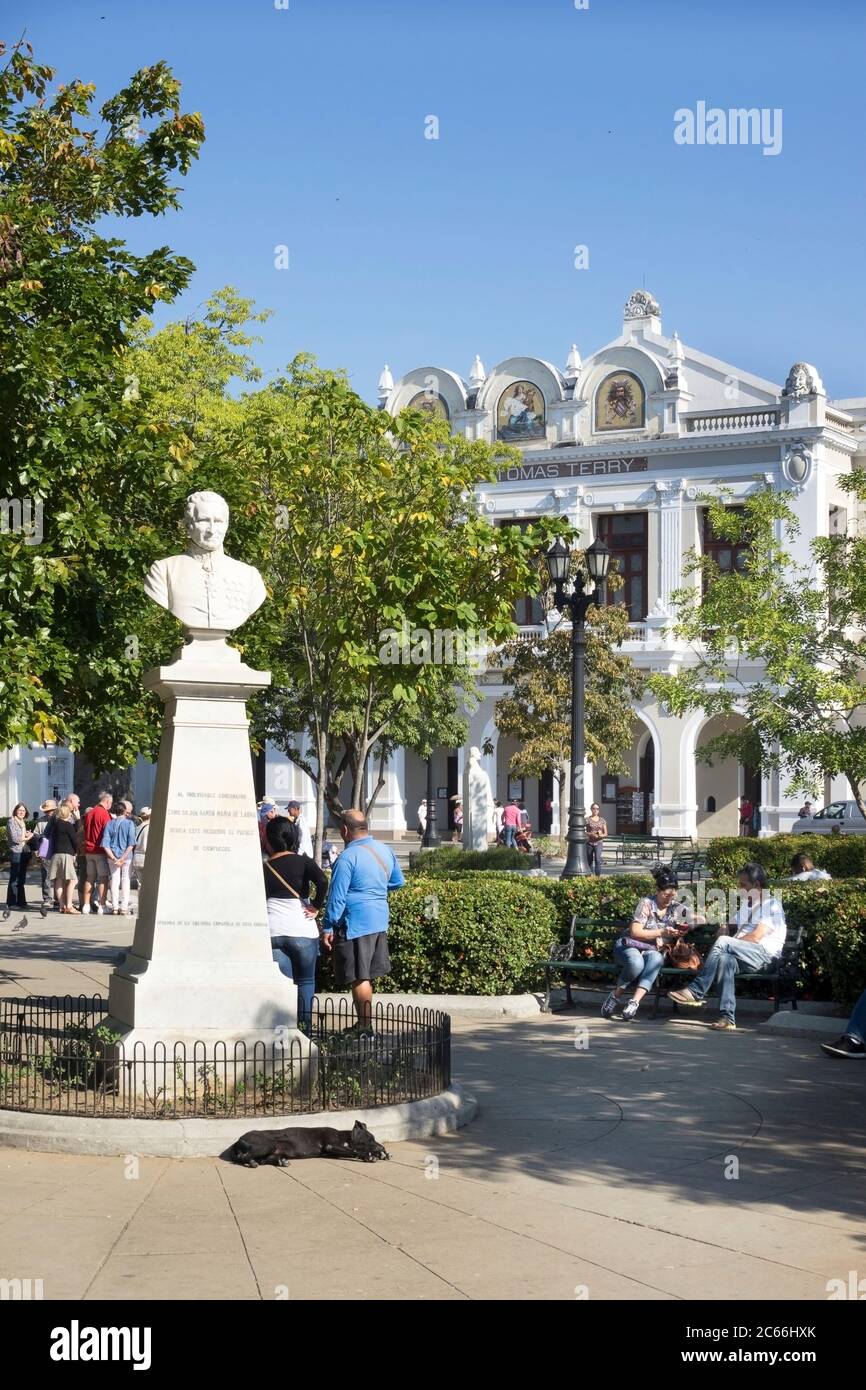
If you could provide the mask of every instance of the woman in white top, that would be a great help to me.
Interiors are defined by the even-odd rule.
[[[718,983],[720,995],[719,1005],[720,1017],[711,1027],[718,1031],[735,1031],[735,978],[740,971],[755,972],[765,971],[780,957],[784,948],[787,930],[783,907],[780,901],[769,892],[767,875],[762,865],[749,862],[738,874],[738,883],[741,893],[741,904],[736,917],[736,935],[718,937],[709,953],[704,965],[686,989],[670,992],[669,997],[679,1003],[689,1006],[701,1006],[714,982]]]
[[[301,1030],[309,1031],[315,987],[316,964],[319,953],[319,930],[316,919],[327,893],[327,884],[324,874],[312,858],[300,850],[300,833],[297,823],[286,817],[277,817],[267,823],[267,839],[269,856],[264,863],[264,876],[272,954],[282,973],[292,979],[298,988],[298,1019]]]

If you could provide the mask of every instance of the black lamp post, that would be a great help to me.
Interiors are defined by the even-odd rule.
[[[567,612],[571,619],[572,685],[571,734],[571,784],[566,863],[561,877],[589,876],[590,871],[587,853],[584,788],[585,741],[584,733],[585,711],[585,618],[590,607],[604,603],[610,553],[602,541],[597,540],[583,553],[587,573],[578,571],[571,594],[566,594],[565,585],[569,575],[571,554],[564,542],[558,539],[546,554],[547,567],[554,590],[553,605],[561,613]],[[587,581],[593,586],[586,591]]]
[[[427,813],[424,831],[421,842],[421,847],[427,849],[437,848],[441,842],[437,832],[436,815],[436,798],[434,794],[433,767],[433,748],[427,760],[427,780],[426,799]]]

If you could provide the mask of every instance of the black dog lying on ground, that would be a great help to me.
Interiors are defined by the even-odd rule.
[[[317,1157],[356,1159],[368,1162],[389,1159],[390,1155],[362,1122],[356,1122],[352,1130],[341,1131],[327,1127],[250,1131],[240,1137],[223,1155],[232,1161],[251,1168],[261,1165],[286,1166],[290,1160]]]

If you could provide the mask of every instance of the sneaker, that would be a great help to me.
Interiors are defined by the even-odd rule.
[[[725,1018],[721,1018],[711,1025],[711,1029],[715,1031],[736,1031],[736,1023],[731,1019]]]
[[[639,1003],[632,999],[625,1006],[622,1011],[622,1019],[629,1022],[633,1021],[638,1013]]]
[[[621,1004],[621,999],[617,997],[614,991],[611,991],[601,1007],[601,1016],[606,1019],[611,1018],[616,1010]]]
[[[668,998],[676,1002],[686,1006],[700,1007],[705,1004],[705,1000],[696,998],[690,991],[685,989],[679,990],[669,991]]]
[[[856,1059],[863,1059],[866,1055],[866,1045],[859,1039],[848,1035],[844,1035],[832,1043],[820,1043],[821,1050],[828,1056]]]
[[[89,903],[82,906],[81,911],[84,914],[91,914],[91,907]]]
[[[97,915],[102,915],[104,910],[101,905],[97,904],[94,910]]]

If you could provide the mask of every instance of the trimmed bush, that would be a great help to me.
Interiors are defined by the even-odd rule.
[[[706,860],[710,876],[714,879],[735,881],[739,868],[750,861],[762,864],[771,879],[780,880],[789,876],[791,858],[798,853],[808,853],[818,867],[826,869],[834,878],[866,877],[866,835],[783,834],[765,837],[718,837],[707,844]]]
[[[572,914],[604,920],[627,919],[639,898],[655,890],[649,874],[564,880],[491,871],[449,875],[442,871],[427,877],[416,874],[391,897],[391,926],[389,938],[393,967],[391,977],[376,984],[381,992],[496,994],[534,990],[540,983],[540,966],[553,939],[565,939]],[[854,1002],[866,985],[866,880],[786,884],[780,891],[789,927],[805,926],[801,981],[805,997],[834,999],[843,1004]],[[713,907],[712,893],[720,891],[729,902],[731,882],[711,882],[685,886],[706,896],[711,922],[728,912]],[[610,933],[602,931],[582,947],[587,958],[610,959]],[[767,986],[743,983],[740,992],[768,996]],[[327,988],[330,977],[329,958],[323,958],[321,986]]]
[[[557,915],[554,905],[525,881],[478,881],[475,876],[460,875],[456,880],[414,877],[390,897],[389,947],[392,960],[392,976],[376,984],[379,991],[497,995],[530,991],[540,985],[540,965],[557,933]]]
[[[466,851],[455,845],[444,845],[436,849],[410,854],[409,865],[410,874],[428,875],[435,872],[477,872],[493,870],[526,869],[532,865],[531,857],[519,850],[498,846],[482,851]]]
[[[648,873],[622,876],[574,878],[570,879],[534,878],[526,880],[555,906],[561,940],[566,939],[572,915],[583,917],[615,920],[629,918],[638,900],[655,891],[654,881]]]
[[[804,991],[816,997],[831,998],[841,1003],[854,1003],[866,985],[866,880],[850,879],[842,882],[830,883],[817,881],[786,885],[780,891],[788,926],[804,926],[803,973]]]

